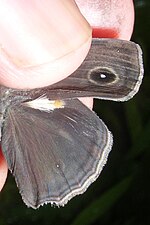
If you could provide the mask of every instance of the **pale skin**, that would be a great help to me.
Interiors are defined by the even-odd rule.
[[[132,0],[128,0],[124,1],[120,0],[75,0],[81,11],[80,12],[74,0],[54,0],[44,1],[48,3],[40,5],[40,3],[35,5],[35,0],[28,0],[22,4],[20,0],[13,0],[8,3],[0,0],[1,5],[0,12],[0,26],[0,44],[1,48],[0,55],[0,61],[1,69],[4,65],[5,72],[0,70],[0,78],[1,84],[14,88],[33,88],[46,86],[61,80],[66,77],[79,67],[86,56],[90,47],[92,36],[92,31],[91,26],[96,27],[94,35],[98,37],[120,38],[121,39],[129,40],[132,34],[134,21],[134,12]],[[0,150],[0,191],[2,188],[6,179],[8,170],[6,162]],[[44,70],[34,76],[26,72],[26,68],[36,71],[39,65],[45,63],[45,66]],[[91,109],[93,102],[91,98],[86,98],[81,100]],[[9,72],[9,66],[15,70],[13,74]],[[24,73],[17,73],[21,70]]]

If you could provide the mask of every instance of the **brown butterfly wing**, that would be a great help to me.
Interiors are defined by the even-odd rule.
[[[55,109],[49,112],[42,111],[22,105],[8,108],[4,123],[2,139],[2,149],[9,168],[15,177],[16,182],[23,199],[26,204],[31,207],[36,208],[45,203],[49,203],[58,205],[63,205],[74,196],[83,193],[87,188],[98,176],[102,169],[112,145],[112,136],[103,122],[97,117],[95,113],[90,110],[78,100],[63,100],[64,107],[62,108]]]

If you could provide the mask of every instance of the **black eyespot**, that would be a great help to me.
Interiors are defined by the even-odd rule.
[[[92,82],[98,85],[102,85],[102,86],[114,83],[115,82],[118,80],[118,77],[112,69],[104,67],[105,68],[101,67],[97,67],[95,68],[89,72],[89,78],[90,82]]]

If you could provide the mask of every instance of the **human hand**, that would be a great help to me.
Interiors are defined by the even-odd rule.
[[[0,40],[1,45],[0,60],[0,76],[1,84],[15,88],[32,88],[46,86],[58,81],[66,77],[74,71],[83,61],[89,49],[91,41],[91,31],[90,27],[78,10],[77,6],[73,0],[55,0],[55,3],[53,0],[45,1],[45,4],[32,0],[24,2],[18,0],[14,0],[8,3],[5,2],[1,3],[0,14],[0,33],[1,31]],[[129,40],[132,33],[134,18],[133,4],[131,0],[124,1],[118,0],[114,3],[107,0],[93,0],[93,2],[88,0],[75,0],[83,13],[90,23],[94,28],[93,35],[99,37],[105,37],[126,39]],[[7,175],[7,165],[3,157],[2,153],[0,153],[0,190],[3,186]],[[26,73],[25,69],[29,67],[35,71],[39,65],[45,63],[47,65],[43,71],[36,75],[36,77]],[[87,98],[83,101],[87,106],[92,107],[92,102],[91,98]],[[10,67],[13,68],[14,74],[10,73]],[[22,68],[24,69],[24,73],[19,73]]]

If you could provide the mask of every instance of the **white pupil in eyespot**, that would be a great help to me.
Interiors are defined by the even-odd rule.
[[[106,77],[106,75],[104,74],[100,74],[100,77],[103,79],[107,78]]]

